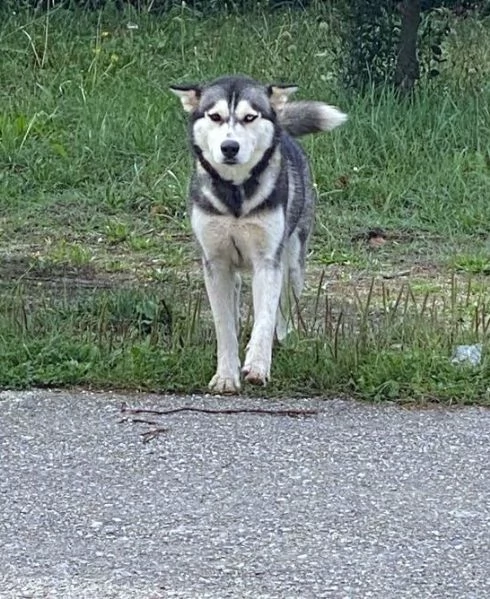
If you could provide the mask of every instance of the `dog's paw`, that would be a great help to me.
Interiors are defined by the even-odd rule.
[[[232,376],[223,376],[218,373],[216,373],[211,380],[208,386],[210,391],[217,394],[235,394],[239,393],[241,387],[239,377],[238,375]]]
[[[252,384],[265,386],[270,378],[269,367],[265,363],[261,362],[253,362],[249,364],[246,364],[242,369],[242,373],[246,381]]]

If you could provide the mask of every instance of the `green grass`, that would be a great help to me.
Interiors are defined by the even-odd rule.
[[[387,88],[359,96],[343,92],[336,83],[337,26],[340,15],[325,2],[302,14],[283,11],[203,17],[181,8],[159,18],[147,14],[106,12],[87,14],[65,12],[0,14],[0,117],[0,386],[75,385],[181,391],[203,391],[214,367],[214,337],[186,212],[186,191],[190,165],[185,136],[186,122],[175,97],[166,90],[171,83],[209,79],[220,74],[241,71],[265,81],[290,81],[299,85],[298,98],[315,98],[336,104],[350,114],[348,124],[332,134],[303,140],[311,158],[320,197],[306,292],[299,318],[299,333],[275,351],[272,383],[266,391],[246,388],[244,392],[274,395],[347,393],[373,399],[488,402],[488,360],[475,369],[450,363],[456,343],[487,342],[490,205],[487,192],[490,173],[490,40],[484,33],[489,24],[471,19],[456,22],[445,44],[441,76],[419,90],[414,102],[400,103]],[[381,227],[386,243],[371,248],[367,232]],[[391,303],[401,294],[394,315]]]
[[[276,348],[272,384],[265,389],[246,387],[244,392],[251,395],[288,396],[348,394],[363,398],[405,401],[490,402],[489,376],[490,364],[485,354],[481,365],[452,364],[451,359],[456,345],[473,343],[486,338],[490,324],[488,298],[470,282],[463,285],[453,278],[445,302],[428,291],[417,297],[407,284],[395,290],[382,283],[371,285],[363,297],[351,286],[352,300],[334,301],[319,288],[308,304],[309,312],[294,313],[298,331],[284,345]],[[175,302],[176,287],[138,290],[127,288],[114,291],[88,291],[75,297],[70,287],[60,287],[53,297],[42,296],[37,303],[20,285],[0,306],[2,310],[0,385],[7,387],[81,385],[100,388],[129,388],[184,392],[202,392],[214,366],[214,335],[211,321],[205,313],[202,289],[190,283],[183,301]],[[250,319],[247,313],[241,343],[243,352],[250,330]]]

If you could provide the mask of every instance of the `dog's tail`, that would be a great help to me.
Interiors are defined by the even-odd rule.
[[[288,133],[294,137],[298,137],[306,134],[332,130],[345,122],[348,116],[335,107],[326,104],[321,102],[311,101],[299,101],[297,102],[287,102],[278,114],[279,123]]]

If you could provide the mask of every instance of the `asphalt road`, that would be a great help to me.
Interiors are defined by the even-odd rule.
[[[299,400],[287,402],[187,397],[132,396],[38,391],[20,393],[0,392],[0,598],[107,599],[207,598],[462,599],[490,597],[490,411],[480,408],[412,410],[342,401]],[[318,415],[307,418],[246,414],[181,413],[163,417],[137,415],[157,421],[168,430],[143,444],[141,435],[152,425],[121,422],[120,403],[125,399],[130,406],[163,409],[186,405],[204,407],[318,408]]]

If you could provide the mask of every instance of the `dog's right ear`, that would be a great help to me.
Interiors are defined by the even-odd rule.
[[[201,94],[201,90],[200,86],[196,85],[177,85],[173,86],[170,86],[170,90],[180,98],[184,111],[191,113],[198,107],[199,102]]]

